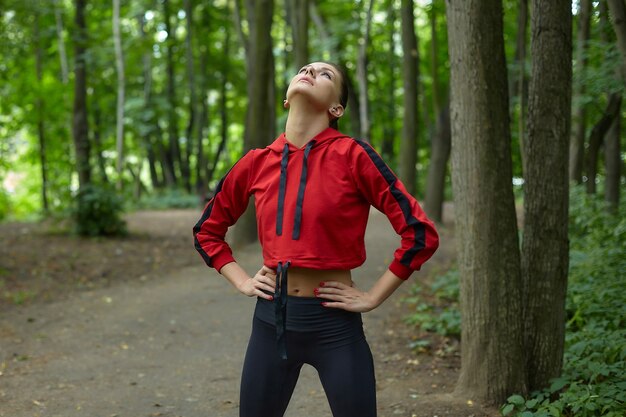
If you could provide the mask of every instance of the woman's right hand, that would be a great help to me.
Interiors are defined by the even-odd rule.
[[[238,290],[249,297],[256,296],[269,300],[273,300],[273,295],[275,287],[276,271],[264,265],[253,277],[243,281]],[[271,293],[269,295],[265,292]]]

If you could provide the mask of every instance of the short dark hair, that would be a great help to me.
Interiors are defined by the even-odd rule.
[[[328,64],[335,68],[340,75],[341,76],[341,80],[340,103],[343,107],[345,111],[348,103],[349,93],[347,73],[343,66],[334,63],[328,62]],[[334,118],[330,123],[330,127],[335,128],[333,129],[338,129],[338,118]]]

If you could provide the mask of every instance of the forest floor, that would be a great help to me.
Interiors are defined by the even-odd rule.
[[[241,367],[251,324],[254,301],[237,293],[225,280],[205,265],[192,246],[191,229],[200,214],[198,210],[141,211],[127,215],[130,235],[124,239],[84,239],[62,233],[55,224],[0,223],[0,417],[52,416],[65,417],[100,417],[199,416],[234,417],[238,415],[238,389]],[[381,307],[364,315],[365,332],[375,357],[379,416],[437,417],[489,417],[499,415],[497,411],[453,394],[460,366],[458,343],[413,329],[402,321],[410,311],[404,300],[411,286],[406,284]],[[373,210],[366,238],[368,261],[354,272],[353,279],[360,288],[367,288],[380,276],[399,240],[383,215]],[[304,367],[286,417],[312,416],[323,417],[332,415],[313,367]],[[410,278],[428,281],[451,264],[455,256],[452,224],[440,228],[442,247],[420,272]],[[256,271],[262,262],[259,246],[253,245],[236,251],[236,257],[248,272]],[[410,349],[410,341],[428,337],[432,348],[419,352]]]

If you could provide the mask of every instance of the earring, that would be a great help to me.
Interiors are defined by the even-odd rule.
[[[289,104],[288,100],[285,99],[283,102],[283,105],[285,109],[288,109],[289,108]]]

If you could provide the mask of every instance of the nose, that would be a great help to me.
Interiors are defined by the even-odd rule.
[[[312,66],[308,66],[307,68],[306,66],[305,72],[306,74],[310,74],[314,79],[315,77],[315,72],[313,67]]]

